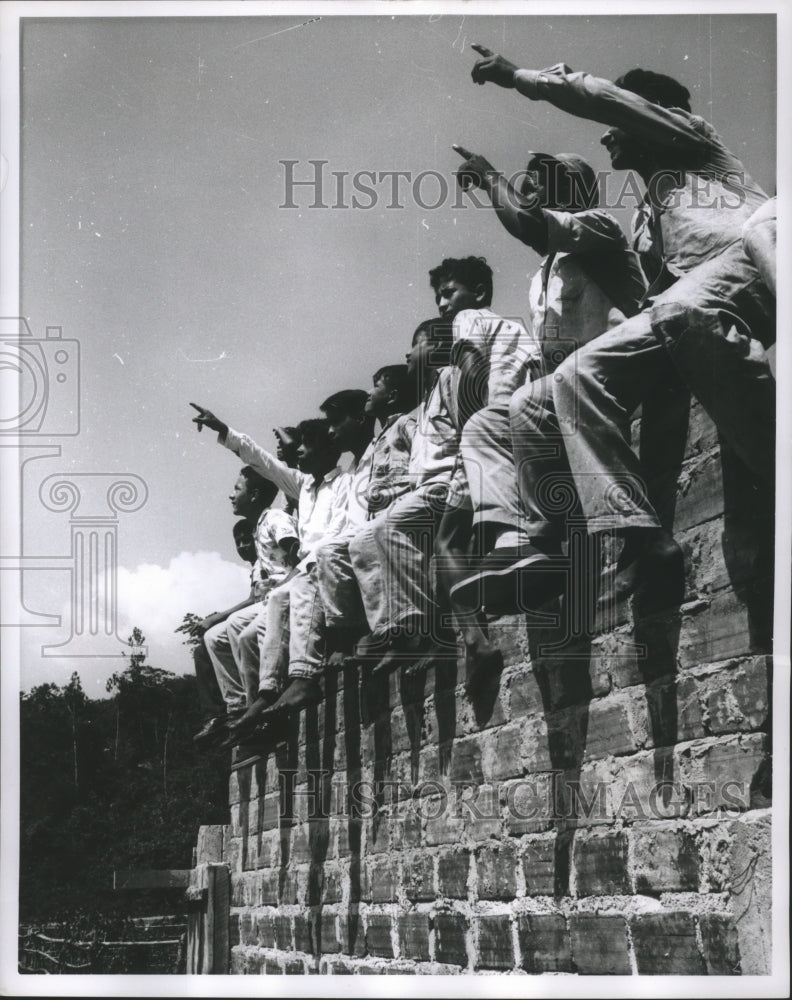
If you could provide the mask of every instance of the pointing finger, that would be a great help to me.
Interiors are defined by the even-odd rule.
[[[189,405],[195,409],[199,411],[200,414],[203,414],[205,408],[201,407],[196,404],[190,401]]]
[[[475,155],[470,152],[464,147],[456,144],[452,144],[452,149],[465,159],[471,159]]]
[[[476,44],[472,44],[471,48],[482,56],[486,58],[490,58],[495,54],[490,50],[482,45]]]

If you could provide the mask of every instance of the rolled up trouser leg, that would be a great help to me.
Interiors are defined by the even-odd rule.
[[[284,686],[288,668],[290,617],[290,586],[294,577],[269,591],[264,620],[259,619],[258,643],[259,647],[259,666],[258,687],[259,693],[278,694]]]
[[[207,649],[215,670],[215,675],[228,711],[233,712],[246,707],[247,701],[246,688],[240,672],[239,665],[233,653],[232,641],[229,633],[234,633],[234,642],[238,634],[242,632],[246,625],[256,617],[261,607],[260,601],[234,613],[225,621],[208,630],[204,637]]]
[[[267,599],[259,605],[260,609],[258,613],[240,632],[229,635],[234,656],[239,668],[241,679],[246,691],[249,704],[254,700],[259,689],[260,669],[260,644],[266,633],[267,615]]]
[[[316,560],[317,582],[324,609],[326,625],[331,628],[366,629],[366,618],[357,578],[353,570],[349,548],[350,539],[330,541],[320,546],[316,551]]]
[[[434,550],[434,534],[443,511],[447,483],[434,483],[402,496],[350,541],[350,554],[354,571],[358,580],[369,627],[373,634],[382,636],[399,629],[408,621],[428,625],[434,604],[429,583],[429,562]]]
[[[318,587],[316,565],[314,564],[307,573],[298,573],[290,583],[290,629],[288,679],[299,677],[314,680],[318,679],[322,671],[325,630],[324,610]]]

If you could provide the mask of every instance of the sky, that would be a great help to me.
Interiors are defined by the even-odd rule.
[[[494,309],[506,316],[525,317],[528,280],[539,259],[505,232],[492,212],[455,195],[453,172],[460,161],[450,146],[459,142],[509,172],[520,170],[529,150],[580,152],[599,170],[610,166],[598,126],[491,85],[472,85],[473,43],[481,42],[528,69],[565,63],[611,80],[635,65],[671,74],[690,88],[694,110],[708,119],[768,193],[775,191],[775,19],[773,15],[506,16],[330,16],[295,12],[279,17],[32,18],[23,23],[21,46],[20,310],[39,340],[48,326],[58,326],[80,346],[80,434],[54,439],[62,454],[30,463],[25,472],[23,550],[30,555],[57,556],[69,553],[68,515],[44,509],[38,494],[43,478],[58,472],[136,474],[149,493],[142,509],[118,516],[119,635],[138,625],[147,636],[151,663],[181,673],[190,670],[189,656],[173,631],[186,610],[204,614],[238,602],[247,591],[247,571],[234,555],[229,494],[239,463],[207,433],[196,434],[188,403],[195,400],[270,448],[273,427],[317,415],[320,402],[335,390],[368,386],[377,367],[402,360],[415,325],[435,312],[427,271],[447,256],[485,255],[495,271]],[[69,574],[46,569],[25,576],[25,599],[30,609],[65,616],[62,628],[26,628],[21,686],[65,681],[75,668],[96,697],[119,662],[109,659],[42,658],[39,648],[68,636]],[[323,160],[324,208],[311,208],[311,190],[295,188],[292,208],[286,208],[286,159],[299,180],[314,176],[309,161]],[[392,208],[391,183],[361,179],[361,171],[410,171],[420,187],[401,180],[400,206]],[[375,192],[363,197],[352,207],[354,174]],[[628,228],[633,201],[613,213]]]

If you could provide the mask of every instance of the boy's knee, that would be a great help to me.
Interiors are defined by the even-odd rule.
[[[204,633],[203,640],[205,645],[208,650],[215,650],[223,641],[227,641],[227,637],[226,622],[222,622],[213,626]]]
[[[509,420],[520,419],[528,406],[528,401],[531,397],[533,392],[533,383],[527,383],[514,392],[509,402]]]

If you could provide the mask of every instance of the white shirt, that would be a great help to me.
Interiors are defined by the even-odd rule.
[[[346,523],[348,498],[351,481],[351,475],[338,467],[330,470],[317,485],[313,476],[291,468],[258,445],[247,436],[229,428],[224,445],[240,457],[244,464],[249,465],[289,496],[298,500],[297,525],[300,544],[299,556],[301,569],[307,569],[315,560],[314,553],[319,544],[331,537],[340,534]]]
[[[291,539],[297,540],[299,536],[294,517],[283,510],[270,507],[262,512],[257,522],[254,537],[257,559],[251,571],[251,578],[259,600],[271,589],[284,581],[289,573],[290,568],[282,542]]]
[[[410,490],[409,464],[412,442],[415,434],[416,418],[414,412],[407,414],[395,414],[389,417],[379,433],[371,441],[356,466],[350,467],[351,483],[348,504],[348,534],[355,534],[375,515],[386,508],[398,497]]]
[[[465,341],[472,343],[487,365],[487,403],[492,404],[507,403],[515,391],[528,379],[531,368],[538,368],[541,362],[541,350],[534,336],[528,331],[520,320],[502,318],[487,308],[462,310],[454,317],[453,334],[454,343]]]
[[[637,305],[646,287],[636,255],[629,249],[625,235],[615,218],[604,211],[594,209],[576,213],[543,210],[548,226],[548,255],[530,283],[529,300],[534,333],[541,343],[548,371],[552,371],[571,352],[625,320],[626,315],[614,301],[612,294]],[[586,253],[597,263],[613,261],[608,270],[612,291],[609,295],[581,264],[581,257]]]
[[[426,400],[413,412],[416,419],[416,428],[410,453],[409,472],[413,489],[426,484],[436,482],[448,482],[455,467],[459,444],[459,426],[457,400],[458,370],[452,367],[445,367],[440,369]]]

